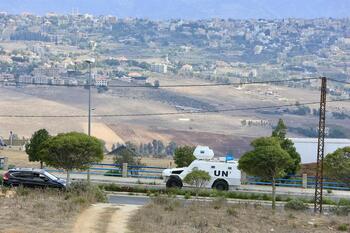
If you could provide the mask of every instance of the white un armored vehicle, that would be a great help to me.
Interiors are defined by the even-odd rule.
[[[241,183],[241,173],[238,167],[238,161],[234,160],[228,160],[227,157],[214,158],[214,152],[209,147],[205,146],[197,146],[193,154],[196,158],[188,167],[168,169],[166,169],[162,172],[162,176],[165,180],[167,189],[174,187],[178,188],[182,188],[183,184],[183,180],[186,175],[194,170],[200,170],[207,171],[211,177],[211,180],[207,183],[206,188],[214,188],[220,190],[228,190],[230,186],[239,186]]]

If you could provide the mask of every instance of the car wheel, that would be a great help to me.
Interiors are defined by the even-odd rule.
[[[218,180],[216,181],[215,181],[212,187],[212,188],[222,191],[227,191],[229,189],[229,185],[228,185],[227,181],[223,180]]]
[[[170,177],[166,183],[166,187],[169,188],[182,188],[183,185],[181,179],[177,177]]]

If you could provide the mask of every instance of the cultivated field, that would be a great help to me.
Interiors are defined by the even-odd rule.
[[[249,142],[256,137],[270,135],[272,127],[281,116],[289,126],[308,128],[317,126],[318,121],[317,117],[310,115],[305,116],[264,114],[249,110],[239,110],[230,112],[216,112],[205,114],[187,114],[156,116],[92,117],[92,134],[106,142],[106,146],[109,150],[113,143],[131,141],[137,144],[142,143],[148,143],[154,139],[161,140],[165,143],[173,140],[179,144],[206,145],[210,146],[221,155],[231,150],[238,157],[249,149]],[[92,105],[94,109],[93,115],[104,114],[121,114],[158,113],[194,110],[252,108],[262,106],[293,104],[297,101],[302,102],[319,100],[319,91],[270,85],[250,85],[241,87],[225,86],[215,87],[155,88],[111,88],[107,93],[99,94],[93,89]],[[73,87],[69,88],[59,87],[32,87],[28,86],[23,88],[7,87],[0,87],[0,105],[6,110],[1,114],[18,115],[87,115],[87,92],[84,88]],[[22,118],[2,117],[0,123],[0,135],[6,137],[11,130],[20,136],[30,137],[34,131],[44,127],[52,134],[70,131],[87,132],[87,117],[67,118],[36,118],[26,117]],[[162,85],[189,84],[201,84],[209,82],[194,78],[190,79],[179,76],[155,75],[151,74],[151,80],[159,79]],[[350,110],[350,105],[346,102],[334,102],[327,105],[328,111]],[[241,120],[251,121],[268,121],[268,126],[241,126]],[[350,120],[342,120],[328,119],[328,125],[335,124],[348,127]],[[113,81],[115,85],[126,85],[122,82]],[[317,109],[318,105],[310,105],[311,109]],[[293,133],[288,136],[299,136]]]
[[[274,212],[269,208],[258,205],[228,204],[223,200],[219,199],[213,202],[203,203],[196,202],[184,204],[175,200],[158,197],[150,204],[140,209],[132,218],[129,222],[129,227],[133,233],[151,233],[155,232],[164,233],[244,233],[255,233],[259,232],[264,233],[270,232],[287,233],[327,233],[336,232],[343,227],[349,229],[350,217],[327,215],[318,216],[314,215],[310,212],[305,212],[278,210]]]

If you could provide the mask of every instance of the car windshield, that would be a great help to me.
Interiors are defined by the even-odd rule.
[[[50,179],[55,181],[59,179],[58,178],[51,174],[45,171],[44,174],[46,176],[50,178]]]

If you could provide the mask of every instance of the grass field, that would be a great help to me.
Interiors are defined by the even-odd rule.
[[[258,205],[229,204],[223,199],[218,199],[212,202],[195,202],[185,204],[173,199],[162,198],[156,197],[152,203],[140,209],[132,218],[129,223],[129,227],[133,233],[150,233],[154,232],[165,233],[202,233],[206,232],[215,233],[254,233],[259,232],[263,233],[267,232],[290,233],[326,233],[337,232],[342,229],[349,232],[350,217],[331,215],[314,215],[310,212],[278,210],[274,212],[269,208]]]

